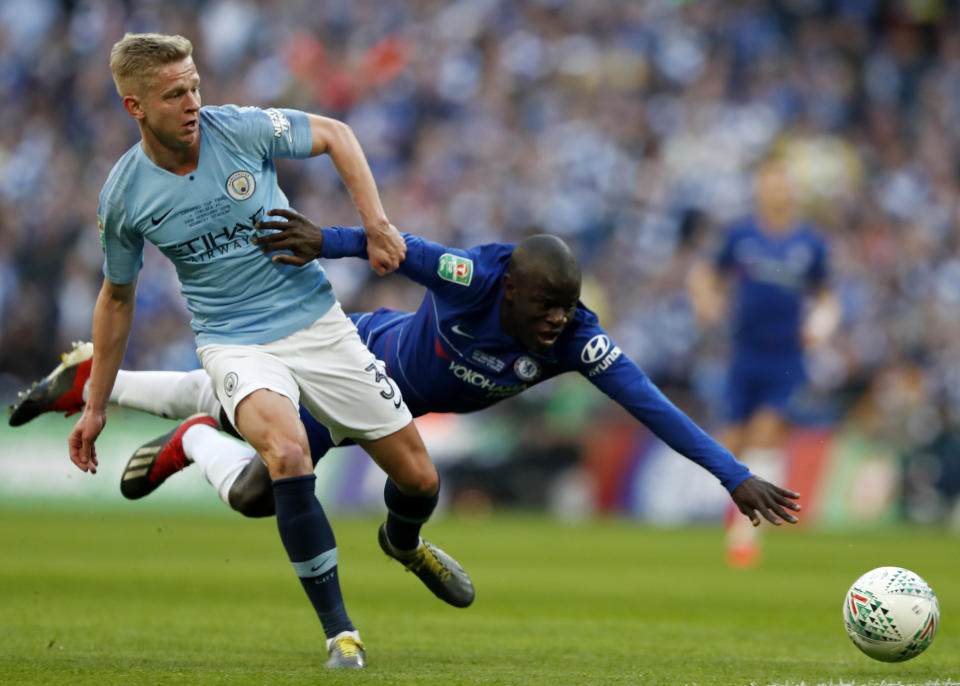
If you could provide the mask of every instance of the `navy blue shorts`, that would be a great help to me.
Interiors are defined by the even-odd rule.
[[[727,375],[725,398],[725,419],[731,423],[741,423],[748,419],[761,408],[773,409],[786,415],[791,398],[795,392],[806,384],[807,379],[802,357],[790,357],[759,360],[755,357],[735,359],[731,365]]]

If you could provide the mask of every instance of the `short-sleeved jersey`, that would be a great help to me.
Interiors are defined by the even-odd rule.
[[[278,185],[273,158],[308,156],[313,143],[307,116],[299,111],[228,106],[201,108],[199,115],[200,147],[198,168],[183,177],[160,168],[147,157],[139,143],[129,150],[113,168],[101,192],[98,213],[105,258],[103,272],[108,282],[130,284],[141,270],[144,239],[154,243],[175,265],[189,309],[198,346],[210,343],[252,344],[273,341],[299,330],[324,314],[336,300],[319,263],[300,268],[272,263],[251,240],[255,234],[254,223],[262,218],[265,209],[289,208],[289,202]]]
[[[761,231],[753,217],[732,225],[726,233],[715,261],[717,269],[734,275],[736,283],[732,316],[734,355],[785,356],[800,356],[802,347],[801,334],[804,298],[810,291],[825,282],[827,275],[827,249],[824,241],[810,224],[799,224],[790,233],[775,235]]]
[[[450,248],[404,233],[408,253],[397,271],[428,288],[420,307],[412,313],[383,309],[370,313],[352,316],[366,345],[384,363],[415,417],[430,412],[468,412],[484,408],[568,370],[578,372],[636,417],[676,451],[704,466],[731,491],[751,474],[748,469],[674,406],[633,361],[626,357],[587,307],[578,302],[574,319],[544,354],[533,353],[500,328],[500,311],[503,298],[503,278],[514,244],[489,244],[466,250]],[[321,257],[366,256],[366,236],[360,228],[325,228]]]

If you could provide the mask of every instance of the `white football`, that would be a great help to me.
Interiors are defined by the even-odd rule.
[[[933,590],[920,576],[906,569],[898,567],[879,567],[864,574],[854,582],[846,594],[843,605],[843,618],[847,633],[855,645],[869,657],[886,662],[897,662],[911,659],[925,650],[933,640],[939,623],[939,605]]]

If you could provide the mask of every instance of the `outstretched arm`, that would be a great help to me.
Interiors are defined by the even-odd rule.
[[[368,235],[359,227],[344,227],[318,228],[304,216],[294,211],[276,209],[266,212],[270,216],[281,217],[286,221],[265,221],[257,224],[256,229],[274,232],[259,235],[252,240],[267,254],[282,250],[291,251],[290,255],[277,253],[271,256],[273,261],[300,266],[317,257],[332,259],[346,257],[368,258]],[[452,289],[460,295],[474,283],[474,264],[475,250],[468,251],[448,247],[410,234],[400,233],[406,244],[406,257],[397,270],[401,274],[439,294]]]
[[[70,458],[80,470],[95,473],[98,463],[94,445],[106,422],[106,409],[113,384],[124,355],[134,316],[136,282],[125,284],[115,284],[105,279],[94,310],[93,325],[94,352],[86,406],[68,439]]]
[[[369,260],[373,269],[381,275],[394,271],[405,257],[406,247],[398,231],[388,220],[380,199],[372,172],[361,148],[351,128],[345,123],[325,117],[308,114],[313,142],[310,155],[329,154],[357,209],[367,238]]]
[[[607,357],[609,364],[603,369],[604,360],[597,360],[597,366],[584,372],[588,379],[602,391],[622,406],[674,450],[704,467],[720,480],[741,512],[751,520],[755,526],[759,525],[761,516],[777,526],[783,521],[794,523],[798,520],[788,510],[799,511],[802,507],[795,501],[800,494],[779,487],[755,476],[725,448],[713,439],[666,397],[635,363],[624,356],[612,343]]]

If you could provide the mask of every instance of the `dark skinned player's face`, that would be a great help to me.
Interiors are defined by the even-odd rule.
[[[580,280],[554,279],[541,274],[523,276],[515,278],[508,274],[504,278],[504,297],[501,320],[504,330],[533,352],[543,353],[551,346],[573,319],[580,292]]]

